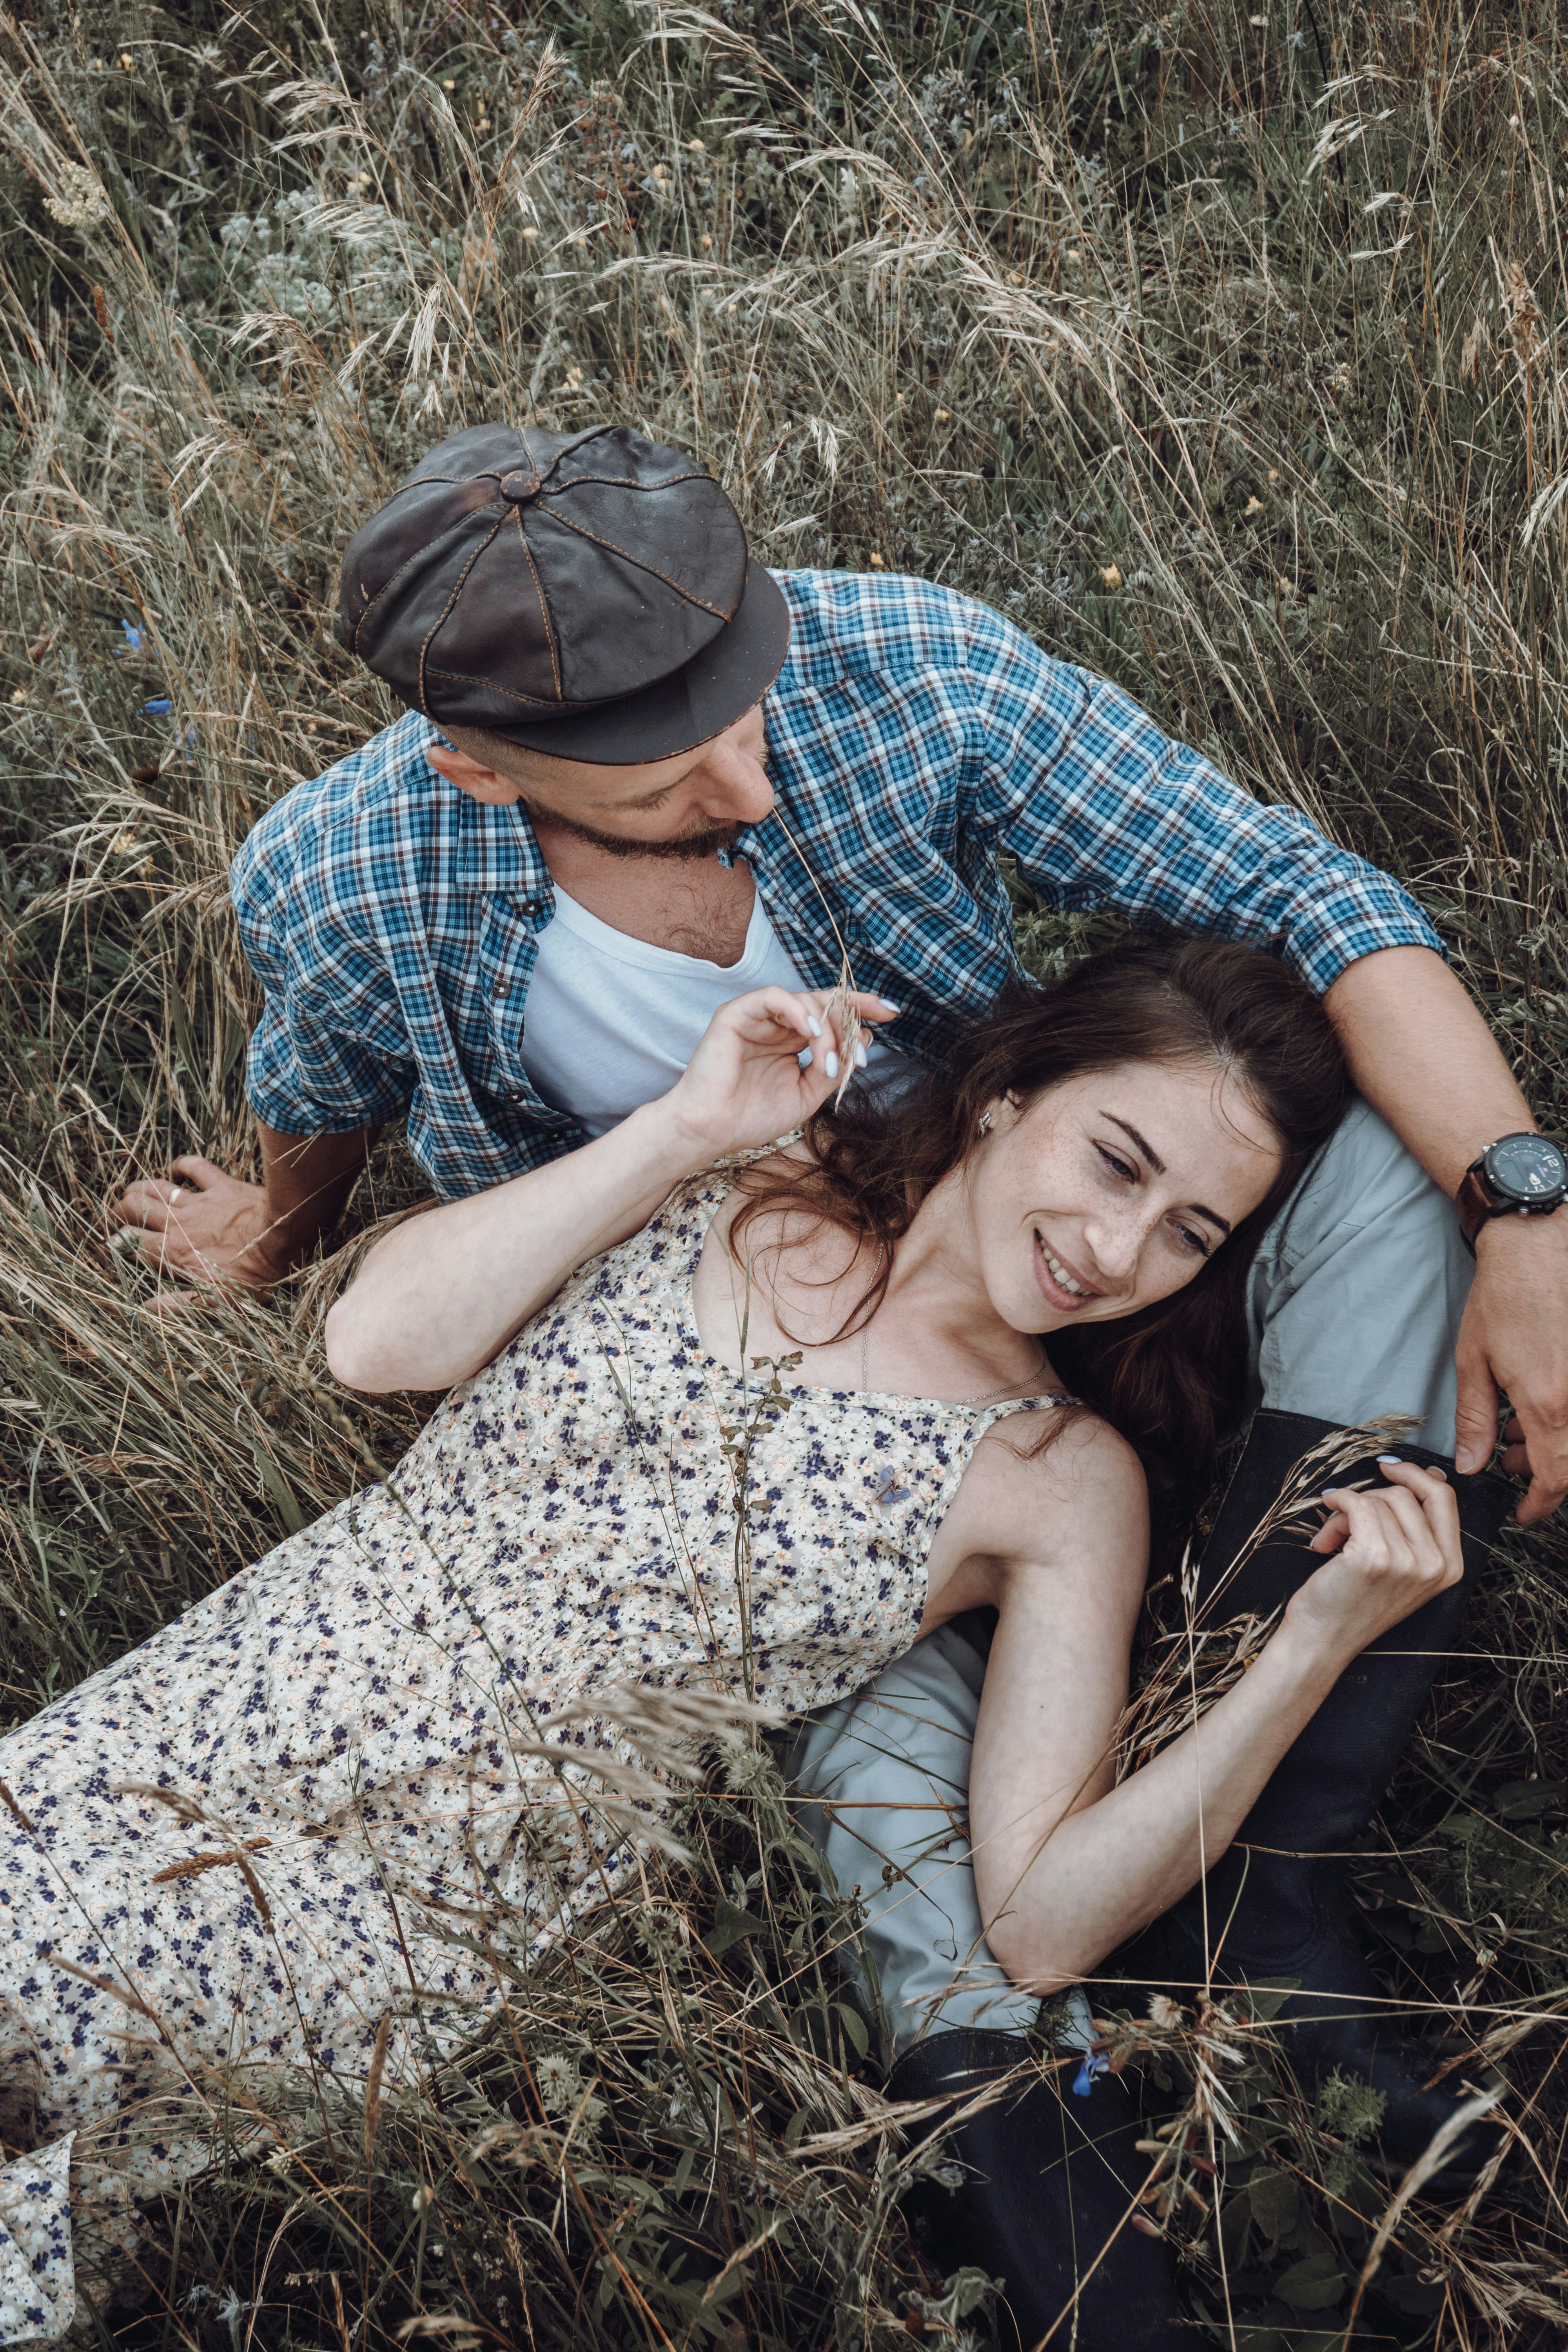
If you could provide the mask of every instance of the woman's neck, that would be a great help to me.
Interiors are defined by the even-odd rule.
[[[898,1243],[878,1319],[887,1324],[917,1324],[925,1339],[982,1350],[989,1357],[1010,1350],[1022,1360],[1028,1360],[1036,1343],[1007,1326],[997,1314],[984,1284],[971,1194],[963,1168],[950,1171],[922,1202],[906,1235]]]
[[[741,1363],[741,1325],[745,1322],[745,1356],[801,1355],[801,1378],[809,1383],[963,1400],[984,1391],[1037,1385],[1049,1375],[1039,1340],[1003,1322],[985,1291],[967,1185],[962,1170],[951,1172],[926,1199],[893,1254],[888,1278],[868,1329],[835,1338],[846,1321],[859,1321],[858,1308],[879,1269],[875,1244],[856,1250],[841,1230],[820,1223],[775,1252],[776,1226],[747,1234],[748,1267],[735,1264],[728,1246],[729,1223],[740,1197],[733,1194],[710,1232],[693,1289],[699,1332],[708,1351],[735,1368]]]

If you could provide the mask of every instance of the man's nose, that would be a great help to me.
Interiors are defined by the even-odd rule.
[[[696,785],[695,803],[705,815],[722,822],[759,823],[772,813],[774,795],[764,768],[757,757],[721,739],[713,745],[690,781]]]

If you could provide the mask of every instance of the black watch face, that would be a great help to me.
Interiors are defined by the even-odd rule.
[[[1485,1172],[1494,1194],[1501,1201],[1525,1202],[1547,1200],[1562,1194],[1568,1181],[1568,1161],[1559,1148],[1542,1137],[1522,1134],[1503,1139],[1489,1149],[1484,1160]]]

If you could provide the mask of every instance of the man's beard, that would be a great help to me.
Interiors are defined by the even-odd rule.
[[[602,831],[564,817],[552,811],[537,811],[523,799],[522,803],[536,828],[559,831],[620,858],[700,859],[733,847],[747,827],[739,824],[715,825],[670,840],[638,840]]]

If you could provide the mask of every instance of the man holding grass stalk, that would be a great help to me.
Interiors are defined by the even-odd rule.
[[[1042,900],[1274,945],[1326,999],[1362,1097],[1271,1231],[1249,1280],[1257,1414],[1198,1580],[1226,1567],[1300,1456],[1345,1427],[1392,1413],[1458,1469],[1471,1573],[1510,1497],[1486,1472],[1504,1391],[1515,1415],[1502,1463],[1531,1481],[1519,1518],[1549,1515],[1568,1487],[1568,1213],[1555,1214],[1568,1177],[1418,908],[1389,877],[1329,842],[1295,811],[1252,801],[1104,680],[1051,659],[989,608],[912,578],[763,571],[724,493],[699,464],[618,426],[569,436],[489,425],[436,449],[348,548],[341,593],[343,637],[410,707],[407,715],[268,812],[236,859],[233,886],[245,944],[267,997],[248,1062],[265,1182],[247,1186],[193,1157],[119,1203],[153,1264],[202,1283],[268,1292],[337,1218],[382,1124],[406,1113],[409,1147],[445,1199],[480,1190],[574,1150],[673,1084],[717,1004],[756,985],[834,988],[842,968],[900,1009],[862,1076],[879,1085],[942,1053],[1016,970],[1000,853]],[[1342,1857],[1369,1822],[1457,1622],[1463,1591],[1443,1598],[1402,1650],[1367,1653],[1288,1757],[1226,1864],[1158,1927],[1140,1973],[1163,1982],[1284,1979],[1283,2045],[1308,2082],[1341,2066],[1384,2093],[1384,2153],[1409,2163],[1455,2108],[1381,2013],[1342,1901]],[[900,2097],[959,2091],[1021,2061],[1037,2009],[988,1958],[960,1825],[984,1633],[950,1625],[800,1738],[794,1760],[838,1886],[861,1891]],[[1016,2313],[1055,2317],[1072,2257],[1049,2239],[1064,2140],[1087,2131],[1138,2181],[1116,2083],[1064,2104],[1041,2077],[1016,2105],[995,2104],[956,2136],[973,2174],[946,2216],[968,2255],[1005,2274]],[[1302,1544],[1275,1538],[1226,1590],[1225,1614],[1277,1608],[1316,1563]],[[1120,2267],[1115,2298],[1090,2279],[1079,2317],[1124,2347],[1160,2336],[1157,2285],[1138,2321]],[[1473,2172],[1493,2144],[1476,2129],[1456,2147],[1449,2177]],[[1081,2162],[1071,2189],[1079,2226],[1094,2182]]]

